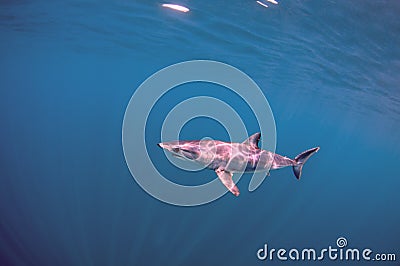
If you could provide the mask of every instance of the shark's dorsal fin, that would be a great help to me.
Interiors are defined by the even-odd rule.
[[[261,133],[259,132],[257,133],[256,133],[252,135],[247,139],[242,143],[244,143],[249,145],[254,148],[259,148],[258,143],[261,136]]]

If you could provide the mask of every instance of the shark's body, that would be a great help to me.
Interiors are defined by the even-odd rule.
[[[279,155],[269,151],[260,149],[257,145],[262,134],[256,133],[241,143],[230,143],[221,141],[209,140],[177,141],[158,143],[160,147],[170,152],[175,156],[196,162],[206,166],[206,167],[215,171],[222,182],[235,196],[239,196],[239,190],[232,180],[233,173],[252,172],[259,172],[282,168],[292,165],[295,176],[299,179],[301,175],[303,165],[309,157],[319,150],[319,147],[308,150],[300,154],[293,159]]]

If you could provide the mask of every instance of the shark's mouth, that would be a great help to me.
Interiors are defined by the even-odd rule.
[[[195,151],[188,150],[184,149],[180,149],[181,154],[186,158],[191,160],[195,160],[199,158],[200,155],[199,152]]]

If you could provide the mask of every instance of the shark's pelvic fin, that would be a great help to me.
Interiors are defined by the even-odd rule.
[[[239,196],[240,193],[239,190],[235,184],[232,179],[232,176],[233,174],[229,172],[224,170],[224,169],[219,168],[215,170],[215,171],[221,181],[228,189],[230,191],[236,196]]]
[[[259,148],[258,143],[260,139],[261,135],[261,133],[259,132],[257,133],[256,133],[252,135],[243,142],[244,143],[248,144],[249,145],[254,148]]]
[[[300,179],[302,172],[302,168],[305,162],[316,152],[321,148],[317,147],[315,148],[314,148],[307,150],[296,156],[294,160],[296,164],[293,167],[293,171],[297,179]]]

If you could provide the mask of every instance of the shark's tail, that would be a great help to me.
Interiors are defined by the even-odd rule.
[[[308,159],[316,152],[321,148],[318,147],[317,147],[307,150],[296,156],[294,160],[296,164],[294,165],[293,166],[293,171],[297,179],[300,179],[302,172],[302,170],[303,166]]]

